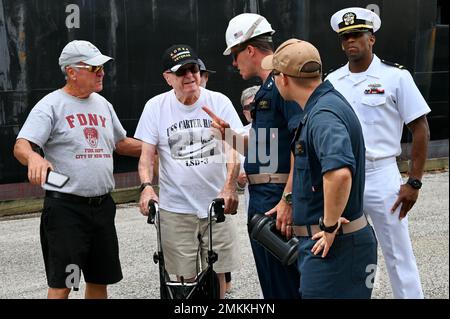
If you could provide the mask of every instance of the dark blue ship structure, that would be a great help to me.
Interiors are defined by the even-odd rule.
[[[16,137],[32,107],[46,94],[64,85],[64,78],[58,66],[58,57],[65,44],[74,39],[84,39],[92,42],[105,54],[116,59],[107,65],[102,94],[112,103],[129,136],[133,135],[145,103],[148,99],[168,89],[161,75],[161,56],[165,48],[176,43],[186,43],[194,47],[208,67],[218,72],[210,77],[209,88],[226,94],[237,107],[242,90],[258,81],[244,82],[231,65],[230,57],[222,55],[225,45],[225,32],[229,20],[239,13],[252,12],[264,15],[276,31],[274,36],[275,46],[292,37],[302,38],[315,44],[321,52],[325,70],[337,68],[346,61],[335,33],[330,29],[329,21],[332,14],[342,8],[352,6],[366,7],[378,13],[382,19],[382,27],[378,33],[375,51],[383,59],[404,65],[411,73],[432,110],[428,118],[431,130],[431,137],[437,156],[448,156],[448,89],[449,85],[448,66],[449,11],[447,1],[431,0],[361,1],[329,0],[89,0],[0,0],[0,201],[37,196],[42,194],[41,188],[28,185],[25,168],[13,156],[12,152]],[[115,174],[117,187],[129,187],[138,185],[137,160],[115,155]],[[406,129],[402,140],[406,144],[412,140]]]

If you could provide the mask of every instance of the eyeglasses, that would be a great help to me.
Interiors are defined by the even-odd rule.
[[[232,50],[231,55],[233,59],[233,61],[237,61],[237,57],[238,59],[239,54],[247,48],[247,46],[237,46],[237,49],[233,52]]]
[[[181,77],[186,75],[188,71],[189,71],[194,74],[200,72],[199,65],[195,64],[193,64],[187,67],[184,67],[180,68],[176,71],[175,72],[171,72],[169,73],[174,73],[177,77]]]
[[[275,69],[272,70],[272,75],[275,76],[281,75],[280,74],[281,72]]]
[[[85,65],[74,65],[71,67],[82,68],[87,69],[89,72],[96,73],[100,72],[104,70],[104,66],[102,65],[97,66]]]
[[[254,107],[255,102],[251,102],[249,103],[242,106],[242,107],[244,111],[251,111]]]

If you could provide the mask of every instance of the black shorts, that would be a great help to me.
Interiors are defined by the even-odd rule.
[[[48,286],[52,288],[67,288],[78,287],[79,282],[76,282],[82,272],[87,283],[106,285],[116,283],[123,278],[120,264],[118,240],[114,222],[116,211],[116,207],[112,197],[108,196],[99,206],[92,206],[85,203],[76,203],[65,200],[46,197],[44,201],[44,208],[41,218],[40,233],[42,250],[45,264]]]

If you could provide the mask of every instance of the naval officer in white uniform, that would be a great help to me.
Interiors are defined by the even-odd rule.
[[[344,66],[328,75],[328,79],[333,85],[348,101],[354,109],[361,123],[366,147],[366,177],[364,197],[364,211],[371,217],[386,263],[394,298],[423,298],[419,274],[412,248],[408,228],[407,214],[418,198],[427,152],[429,130],[426,116],[430,109],[414,82],[411,74],[400,65],[380,60],[372,51],[375,40],[375,32],[381,27],[381,20],[374,12],[361,8],[346,8],[335,13],[330,20],[332,29],[338,34],[342,48],[348,59],[348,63]],[[404,122],[412,134],[412,144],[411,159],[407,183],[403,182],[396,163],[396,157],[402,152],[400,144]]]

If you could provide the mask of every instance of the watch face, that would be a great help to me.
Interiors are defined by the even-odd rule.
[[[420,189],[422,185],[421,181],[416,179],[409,179],[407,183],[412,186],[412,187],[416,189]]]
[[[288,193],[284,193],[283,196],[284,200],[289,204],[293,203],[292,202],[292,193],[290,192]]]

